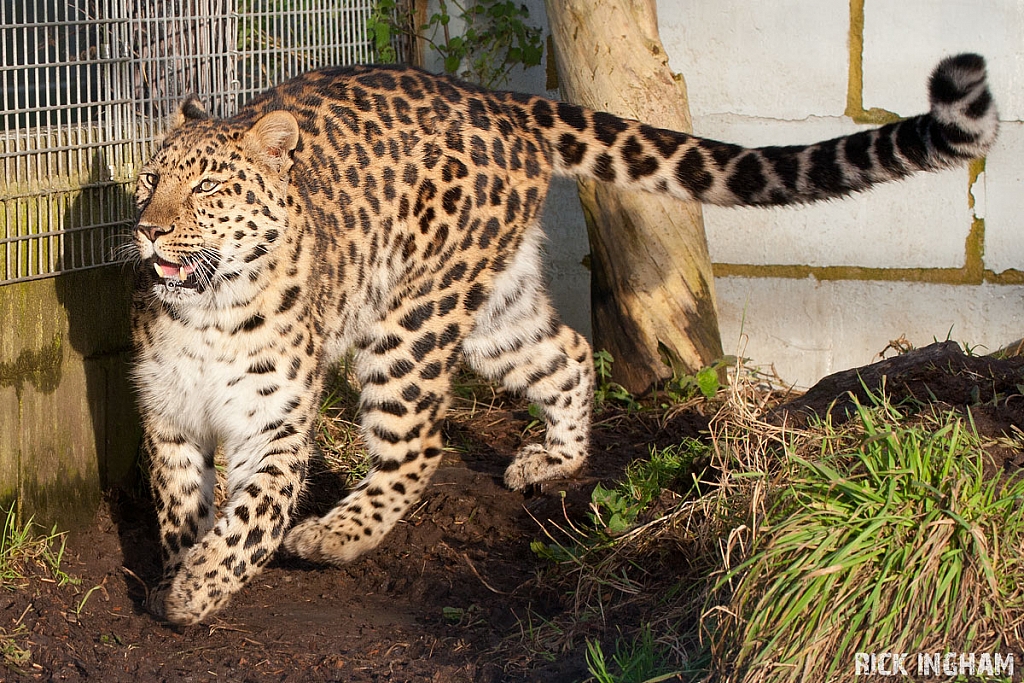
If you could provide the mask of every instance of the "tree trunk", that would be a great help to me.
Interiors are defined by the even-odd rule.
[[[714,287],[700,206],[661,196],[624,192],[602,183],[580,182],[580,192],[591,240],[593,348],[609,350],[615,360],[612,377],[633,393],[641,393],[676,374],[693,374],[723,355],[714,301]],[[686,133],[692,130],[683,78],[670,72],[657,30],[655,0],[546,0],[561,90],[566,100]]]

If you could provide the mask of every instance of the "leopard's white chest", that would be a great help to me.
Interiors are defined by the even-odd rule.
[[[282,338],[270,325],[258,332],[231,332],[212,326],[201,329],[191,328],[171,320],[159,320],[153,327],[152,343],[143,350],[135,373],[141,399],[149,413],[159,416],[187,435],[201,442],[245,440],[279,417],[282,406],[294,396],[294,390],[284,386],[280,362]]]

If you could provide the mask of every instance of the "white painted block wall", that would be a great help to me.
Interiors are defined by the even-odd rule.
[[[966,241],[975,215],[985,219],[984,266],[996,273],[1024,269],[1024,243],[1018,229],[1024,195],[1024,132],[1020,123],[1024,95],[1024,59],[1019,46],[1024,27],[1024,6],[1005,0],[982,3],[945,0],[864,3],[863,108],[879,107],[906,117],[927,109],[926,80],[941,57],[961,51],[981,52],[988,60],[993,91],[1004,121],[1001,139],[987,161],[986,172],[972,188],[966,169],[922,176],[854,198],[821,206],[766,211],[706,209],[705,218],[712,259],[718,264],[857,266],[869,268],[959,268],[964,265]],[[685,74],[696,133],[748,144],[807,142],[858,128],[844,114],[849,75],[850,3],[836,0],[789,0],[781,2],[658,0],[659,26],[672,69]],[[773,364],[785,380],[806,386],[828,373],[869,362],[892,340],[904,334],[915,346],[948,337],[990,350],[1024,335],[1024,286],[1002,284],[924,284],[880,276],[874,281],[736,277],[715,279],[725,349],[740,348],[758,363]],[[969,206],[968,192],[974,193],[975,210]]]
[[[843,267],[874,269],[872,279],[816,277],[716,277],[718,308],[726,353],[738,351],[758,364],[773,365],[784,380],[806,387],[828,373],[871,362],[889,341],[904,335],[917,346],[947,337],[992,350],[1024,335],[1024,286],[1014,272],[1024,272],[1024,242],[1019,231],[1024,209],[1024,71],[1024,5],[1011,1],[903,0],[895,2],[864,1],[863,104],[908,116],[927,110],[927,75],[943,56],[962,51],[976,51],[988,58],[992,88],[1003,120],[1001,137],[982,175],[972,187],[967,169],[921,176],[850,199],[808,207],[777,209],[705,209],[706,230],[716,271],[730,272],[729,265],[787,269]],[[849,77],[851,0],[778,0],[766,4],[744,0],[658,0],[659,26],[672,69],[685,75],[696,134],[750,145],[803,143],[849,133],[863,128],[845,116]],[[562,183],[552,192],[545,214],[553,295],[567,323],[589,332],[588,273],[578,264],[587,251],[585,229],[572,183]],[[983,284],[926,284],[898,274],[906,269],[955,269],[964,267],[967,241],[975,216],[984,218],[984,266],[989,276]],[[517,75],[510,88],[544,93],[544,71],[536,69]],[[543,3],[527,2],[534,20],[544,21]]]

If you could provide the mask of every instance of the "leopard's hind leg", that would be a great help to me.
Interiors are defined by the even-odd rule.
[[[436,320],[424,322],[416,317],[415,311],[436,310],[435,303],[420,301],[408,303],[373,333],[355,359],[355,370],[362,387],[360,408],[363,436],[375,464],[366,478],[334,508],[322,517],[304,520],[288,532],[284,543],[287,550],[308,560],[338,564],[348,562],[375,547],[419,498],[441,460],[442,448],[442,420],[449,401],[449,376],[458,354],[461,332],[457,323],[435,324]]]
[[[507,268],[496,277],[490,297],[477,317],[475,327],[463,343],[464,355],[470,366],[488,378],[499,380],[507,389],[522,394],[542,408],[546,426],[545,443],[525,445],[505,472],[504,483],[515,490],[533,483],[574,474],[583,464],[587,456],[593,397],[594,372],[590,345],[583,337],[562,323],[553,309],[543,286],[540,249],[541,232],[533,226]]]

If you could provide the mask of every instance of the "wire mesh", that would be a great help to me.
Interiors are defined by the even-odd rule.
[[[0,82],[3,130],[0,136],[0,284],[25,281],[115,263],[115,249],[134,221],[133,187],[137,171],[150,153],[169,116],[184,96],[197,93],[214,116],[229,116],[249,97],[291,76],[323,65],[373,62],[374,55],[364,30],[376,0],[0,0]],[[396,45],[400,58],[408,58],[408,44]]]

